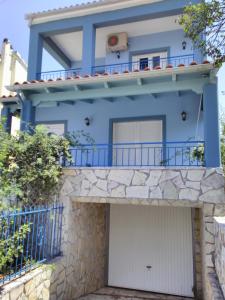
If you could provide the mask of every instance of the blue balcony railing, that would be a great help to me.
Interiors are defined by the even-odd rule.
[[[194,62],[194,55],[192,54],[190,55],[176,56],[163,58],[157,59],[159,60],[150,59],[143,61],[136,61],[124,63],[105,65],[96,66],[92,68],[92,74],[111,74],[109,75],[120,73],[118,74],[129,72],[133,72],[150,70],[161,69],[171,68],[175,68],[182,65],[187,66]]]
[[[70,78],[74,78],[81,75],[81,68],[73,68],[75,69],[59,70],[45,72],[37,73],[37,79],[40,80],[40,79],[43,80],[62,80]]]
[[[119,167],[156,167],[163,166],[167,167],[198,166],[204,166],[205,163],[204,158],[204,142],[200,141],[195,141],[193,142],[190,141],[186,142],[171,142],[139,143],[126,143],[106,144],[84,145],[71,149],[72,161],[64,163],[66,167],[106,167],[110,166]]]
[[[94,66],[90,69],[89,74],[81,74],[83,73],[81,68],[77,68],[65,70],[60,70],[45,72],[37,73],[37,79],[46,80],[58,80],[62,79],[75,78],[82,75],[91,75],[93,76],[97,74],[108,75],[119,74],[129,72],[134,72],[150,70],[172,68],[176,68],[180,66],[188,66],[191,64],[200,63],[202,62],[197,61],[193,54],[188,54],[190,55],[175,56],[157,59],[151,59],[143,61],[138,61],[122,63],[103,65]]]
[[[61,251],[62,219],[63,206],[57,205],[47,207],[43,206],[16,210],[4,211],[0,212],[0,252],[5,256],[12,251],[13,254],[2,264],[0,264],[0,286],[10,281],[23,275],[35,267],[59,255]],[[15,253],[12,250],[17,249]]]

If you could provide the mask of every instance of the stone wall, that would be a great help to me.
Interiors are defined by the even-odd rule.
[[[53,270],[50,266],[46,266],[34,270],[18,279],[4,286],[0,291],[0,300],[17,300],[21,299],[26,300],[32,300],[41,299],[46,300],[50,299],[50,289],[51,279]]]
[[[215,270],[215,268],[207,268],[207,272],[205,282],[206,289],[205,293],[204,300],[224,300],[224,299],[220,286]]]
[[[114,168],[94,169],[81,168],[79,169],[65,169],[64,186],[71,198],[79,202],[125,203],[129,204],[133,203],[137,204],[164,205],[166,201],[175,206],[180,205],[185,206],[185,205],[201,207],[204,202],[209,203],[224,203],[224,177],[221,169],[192,168],[178,169],[159,168],[153,169],[146,168],[138,169],[112,169]]]
[[[105,285],[106,255],[106,218],[107,204],[74,203],[67,197],[62,192],[61,196],[63,200],[64,206],[62,236],[62,256],[51,262],[52,266],[44,265],[44,268],[40,268],[36,270],[32,271],[11,283],[5,285],[0,294],[0,300],[49,300],[59,300],[76,299],[80,296],[93,292]]]
[[[64,208],[62,243],[62,247],[63,257],[58,267],[60,272],[54,273],[51,288],[51,300],[70,299],[75,299],[80,296],[94,291],[104,286],[105,282],[106,247],[106,227],[106,204],[79,203],[73,202],[64,194],[62,189],[61,196],[65,209]]]
[[[215,244],[214,221],[215,216],[225,215],[224,196],[224,178],[220,169],[168,169],[160,168],[158,169],[97,169],[93,170],[87,169],[73,169],[65,170],[64,180],[60,193],[60,201],[64,204],[62,238],[62,256],[54,261],[55,268],[40,273],[40,269],[31,272],[18,280],[5,286],[1,294],[0,299],[4,300],[31,299],[72,300],[97,290],[105,285],[107,266],[107,247],[108,240],[107,223],[108,203],[144,205],[183,206],[193,207],[195,212],[193,222],[196,288],[198,299],[202,298],[202,286],[205,300],[218,299],[211,295],[219,295],[219,289],[215,289],[215,282],[217,278],[215,274]],[[218,252],[216,248],[216,255],[218,258]]]
[[[214,226],[214,217],[225,215],[225,204],[207,204],[205,203],[202,208],[201,223],[202,240],[201,244],[202,254],[203,276],[203,281],[204,299],[207,300],[218,299],[223,299],[223,297],[217,275],[215,270],[216,244],[216,236]]]
[[[223,217],[216,217],[214,221],[215,227],[215,265],[216,271],[224,297],[225,297],[225,215],[224,213]]]
[[[203,285],[202,280],[202,262],[201,243],[201,218],[200,216],[201,212],[199,208],[195,208],[192,213],[193,217],[193,244],[194,264],[194,272],[195,276],[194,280],[195,284],[195,289],[194,293],[196,297],[196,299],[202,299],[203,295],[203,291],[202,286]]]

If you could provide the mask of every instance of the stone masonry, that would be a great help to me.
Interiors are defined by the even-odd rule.
[[[47,267],[46,266],[32,271],[24,276],[8,284],[3,287],[0,293],[0,300],[17,300],[21,299],[26,300],[34,300],[38,299],[49,300],[50,298],[50,290],[51,278],[53,270],[52,270],[51,266]]]
[[[168,169],[163,168],[151,169],[115,169],[111,168],[105,169],[92,169],[82,168],[80,169],[69,169],[65,170],[64,184],[63,189],[67,190],[69,197],[79,202],[90,202],[134,204],[165,205],[166,201],[168,205],[180,206],[201,207],[203,203],[224,203],[224,179],[222,169],[191,168],[181,169]]]
[[[102,288],[107,283],[107,263],[108,231],[107,227],[109,203],[143,205],[153,205],[193,207],[195,213],[193,217],[193,226],[195,273],[196,293],[201,300],[203,288],[203,299],[211,300],[218,296],[219,290],[215,288],[217,278],[215,274],[211,272],[215,267],[215,245],[214,216],[225,215],[224,196],[224,178],[221,169],[192,168],[178,169],[167,169],[163,168],[151,169],[115,169],[111,168],[103,169],[88,169],[68,169],[64,170],[63,184],[60,193],[60,202],[64,203],[62,238],[62,256],[53,261],[54,268],[46,273],[40,274],[38,269],[5,286],[0,295],[0,300],[34,300],[38,299],[49,300],[73,300]]]
[[[0,300],[71,300],[76,299],[83,295],[93,292],[100,288],[104,287],[105,283],[106,247],[106,204],[73,203],[62,194],[64,201],[63,223],[62,234],[62,256],[57,258],[50,262],[50,265],[45,265],[33,271],[32,271],[10,283],[5,285],[0,291]]]
[[[224,213],[223,217],[216,217],[214,218],[215,232],[215,267],[216,271],[220,284],[221,289],[224,297],[225,297],[225,215]]]

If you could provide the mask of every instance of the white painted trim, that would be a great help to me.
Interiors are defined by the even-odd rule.
[[[78,85],[105,82],[112,82],[131,79],[146,78],[160,77],[167,76],[175,74],[177,75],[182,74],[199,73],[214,70],[213,64],[198,64],[200,65],[183,67],[171,69],[163,69],[159,70],[147,71],[133,72],[125,74],[119,74],[104,76],[104,75],[96,77],[91,77],[69,80],[64,80],[49,82],[41,82],[26,84],[22,84],[10,86],[7,86],[8,91],[17,92],[21,90],[43,89],[47,87],[62,87]]]
[[[77,17],[94,14],[108,11],[112,11],[121,9],[129,7],[137,6],[162,1],[162,0],[109,0],[103,0],[101,1],[78,5],[46,11],[28,14],[25,17],[26,20],[28,20],[29,26],[42,23],[53,21],[70,18]]]

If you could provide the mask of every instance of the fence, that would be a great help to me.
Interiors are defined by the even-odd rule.
[[[187,142],[171,142],[139,143],[126,143],[106,144],[84,145],[71,149],[72,161],[65,164],[68,167],[72,166],[81,167],[106,167],[108,166],[123,167],[166,166],[166,167],[173,166],[204,166],[204,142],[199,141]]]
[[[0,286],[7,282],[24,274],[40,264],[57,256],[60,255],[62,223],[62,218],[63,206],[59,205],[49,206],[51,207],[42,206],[10,211],[4,211],[0,213]]]
[[[161,69],[171,68],[175,68],[182,65],[183,66],[189,66],[194,60],[194,56],[195,55],[191,54],[189,55],[177,56],[162,58],[158,57],[158,59],[157,60],[151,59],[147,59],[144,61],[130,61],[126,63],[119,63],[115,64],[105,65],[96,66],[92,68],[92,75],[95,74],[104,74],[104,73],[112,75],[113,74],[119,74],[128,72],[132,72],[148,70]]]
[[[104,74],[108,74],[110,75],[115,74],[119,74],[128,72],[132,72],[158,69],[175,68],[181,66],[188,66],[194,63],[202,63],[197,61],[193,54],[188,54],[190,55],[174,56],[163,58],[159,58],[156,60],[152,59],[148,59],[143,62],[137,61],[129,61],[125,63],[119,63],[115,64],[103,65],[94,66],[90,68],[89,75]],[[78,77],[82,75],[82,68],[75,68],[77,69],[58,70],[45,72],[37,73],[36,79],[47,80],[63,80],[70,78],[74,78]]]

